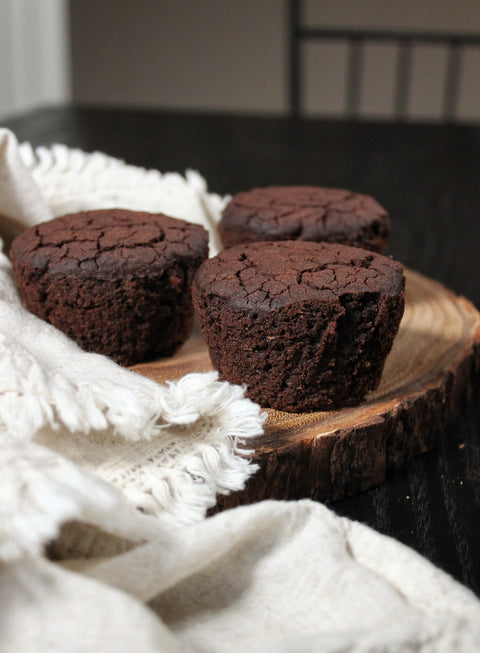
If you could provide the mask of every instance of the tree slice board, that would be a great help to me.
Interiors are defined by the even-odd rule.
[[[264,434],[248,442],[249,457],[258,464],[258,470],[249,480],[243,491],[219,498],[219,507],[223,508],[269,498],[282,499],[310,498],[323,501],[337,500],[373,487],[383,482],[388,471],[398,467],[413,456],[427,451],[433,447],[439,434],[462,410],[466,401],[480,387],[480,314],[469,301],[456,295],[437,282],[411,270],[406,270],[406,307],[399,331],[385,366],[380,385],[360,405],[339,410],[298,414],[268,409]],[[178,378],[189,372],[202,372],[212,369],[205,343],[197,331],[174,357],[136,366],[132,369],[161,383]]]

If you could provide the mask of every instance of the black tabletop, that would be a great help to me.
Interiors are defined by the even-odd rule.
[[[137,165],[166,172],[195,168],[207,179],[210,191],[224,194],[271,184],[310,184],[345,188],[373,195],[391,213],[393,228],[389,253],[409,267],[439,281],[480,307],[480,127],[288,119],[284,118],[82,108],[56,108],[37,111],[5,122],[21,141],[28,140],[34,145],[61,143],[88,151],[99,150]],[[414,459],[390,476],[380,487],[332,505],[337,512],[363,522],[411,546],[480,595],[480,405],[477,397],[467,403],[464,414],[440,435],[436,449]]]

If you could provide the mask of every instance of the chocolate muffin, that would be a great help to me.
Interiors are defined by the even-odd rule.
[[[385,361],[398,330],[404,307],[404,279],[402,266],[390,258],[364,250],[341,245],[300,241],[254,243],[230,248],[203,263],[195,276],[192,289],[193,302],[212,362],[222,378],[236,384],[246,384],[248,396],[262,406],[295,412],[333,409],[358,403],[379,384]]]
[[[383,253],[387,247],[390,235],[390,220],[386,211],[372,197],[344,190],[309,186],[275,186],[237,193],[224,209],[218,230],[223,247],[230,247],[237,244],[260,241],[293,240],[305,240],[317,242],[330,242],[353,246]]]
[[[14,279],[25,306],[32,312],[60,329],[87,351],[105,354],[121,364],[128,365],[152,358],[171,355],[189,336],[193,323],[193,308],[191,300],[191,284],[194,273],[208,254],[208,234],[202,227],[163,215],[117,209],[70,214],[32,227],[14,239],[10,252]]]

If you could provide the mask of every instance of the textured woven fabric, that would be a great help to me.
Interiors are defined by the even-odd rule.
[[[243,456],[237,455],[237,443],[262,432],[263,417],[258,406],[244,398],[242,388],[218,381],[215,373],[191,374],[165,387],[119,366],[103,356],[84,352],[62,333],[23,308],[14,285],[7,256],[0,252],[0,467],[9,500],[0,505],[0,538],[3,542],[4,557],[10,559],[29,551],[38,552],[45,541],[55,535],[66,517],[96,522],[91,509],[97,495],[99,506],[111,492],[110,501],[118,501],[114,489],[119,490],[129,505],[177,524],[203,519],[208,508],[215,504],[217,494],[240,489],[255,467]],[[212,217],[204,207],[216,207],[217,217],[221,199],[206,192],[206,184],[197,173],[190,172],[188,180],[177,174],[163,175],[128,165],[99,153],[90,155],[60,146],[33,151],[27,143],[19,147],[13,134],[4,129],[0,133],[0,214],[25,227],[63,212],[97,206],[116,206],[164,211],[200,223],[212,230]],[[85,552],[81,537],[69,544],[69,555]],[[16,443],[16,455],[11,454],[12,441]],[[109,483],[100,487],[97,478]]]
[[[69,570],[41,559],[29,559],[0,568],[0,613],[3,650],[26,653],[72,651],[95,653],[102,650],[155,652],[240,653],[251,650],[260,653],[380,653],[470,653],[480,648],[480,603],[475,596],[411,550],[363,525],[338,517],[324,506],[308,501],[284,503],[266,502],[232,510],[178,530],[160,528],[156,537],[120,555],[101,560],[69,561]]]

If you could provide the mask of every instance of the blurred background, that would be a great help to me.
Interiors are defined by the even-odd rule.
[[[283,0],[0,0],[0,120],[34,108],[74,102],[96,106],[123,106],[165,109],[285,115],[289,110],[289,3]],[[480,0],[361,0],[304,0],[301,21],[309,27],[437,31],[461,34],[480,30]],[[302,46],[303,77],[302,98],[306,116],[339,116],[344,109],[345,75],[349,54],[346,43],[336,40],[315,43],[312,39]],[[440,44],[428,43],[412,47],[410,91],[404,117],[410,120],[437,121],[441,119],[441,100],[445,84],[443,71],[447,63],[447,49]],[[393,73],[400,55],[397,44],[380,41],[362,46],[362,86],[358,101],[360,118],[390,119],[394,92]],[[456,120],[462,123],[480,121],[480,48],[467,46],[463,51]]]

